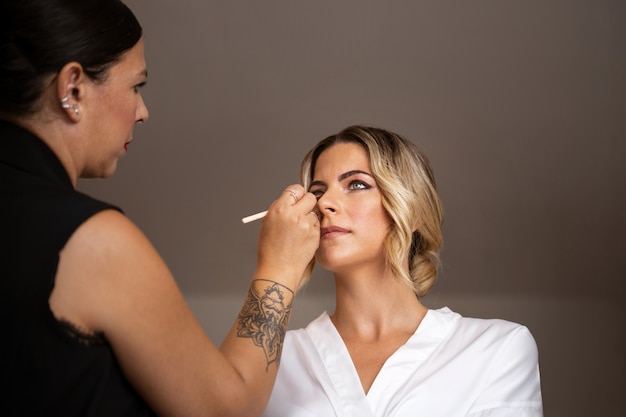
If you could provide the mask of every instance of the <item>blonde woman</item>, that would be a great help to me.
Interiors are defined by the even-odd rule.
[[[365,126],[352,126],[321,141],[304,157],[301,174],[304,187],[318,198],[317,209],[321,225],[320,245],[316,253],[316,261],[335,275],[336,309],[330,316],[325,312],[305,328],[287,333],[280,370],[265,417],[346,416],[365,417],[452,416],[543,416],[536,343],[526,327],[508,321],[465,318],[447,308],[429,310],[420,301],[436,280],[442,237],[442,210],[436,189],[435,179],[427,157],[410,142],[393,132]]]

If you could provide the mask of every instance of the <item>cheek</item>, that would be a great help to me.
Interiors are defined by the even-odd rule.
[[[364,207],[358,214],[358,221],[360,225],[359,228],[369,235],[370,239],[382,242],[388,234],[391,227],[391,222],[387,213],[379,203],[368,207]]]
[[[137,111],[136,101],[135,97],[129,97],[125,95],[118,94],[118,95],[109,96],[105,104],[111,117],[115,120],[123,124],[134,123]]]
[[[132,102],[127,101],[119,104],[115,110],[118,120],[123,121],[125,125],[134,125],[136,118],[136,108]]]
[[[367,201],[360,204],[357,212],[355,213],[358,219],[359,223],[364,223],[374,228],[388,228],[390,222],[387,214],[380,201],[376,200],[377,201]]]

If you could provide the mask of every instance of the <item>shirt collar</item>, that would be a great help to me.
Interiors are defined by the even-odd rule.
[[[73,188],[73,185],[67,172],[52,149],[34,134],[23,128],[7,121],[0,120],[0,163],[12,166],[24,172],[58,185],[66,187]]]

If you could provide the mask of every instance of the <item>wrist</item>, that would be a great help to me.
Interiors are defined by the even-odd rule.
[[[295,290],[296,286],[292,287],[284,283],[274,280],[255,276],[252,278],[250,286],[253,286],[263,288],[277,288],[282,291],[286,291],[291,297],[292,299],[295,295]]]
[[[292,292],[295,293],[299,287],[300,282],[302,278],[303,271],[297,271],[292,268],[289,268],[283,265],[281,268],[274,268],[258,265],[252,277],[252,280],[266,280],[280,285],[288,289]]]
[[[259,277],[253,278],[250,284],[247,298],[240,312],[237,322],[237,336],[241,338],[250,338],[253,343],[264,351],[267,362],[266,369],[273,363],[279,364],[283,344],[291,311],[294,293],[291,289],[278,282]]]

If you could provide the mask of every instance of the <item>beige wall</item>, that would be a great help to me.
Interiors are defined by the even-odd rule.
[[[114,177],[106,181],[80,181],[79,189],[119,205],[148,235],[167,262],[205,330],[218,344],[238,311],[253,267],[258,224],[241,225],[240,217],[264,209],[287,184],[296,182],[300,158],[316,141],[354,122],[377,125],[403,133],[425,149],[434,164],[446,213],[444,266],[439,283],[425,301],[431,307],[446,305],[468,316],[507,318],[528,325],[539,345],[546,416],[622,415],[626,390],[625,232],[626,134],[626,3],[620,0],[542,1],[275,1],[129,0],[145,28],[149,83],[143,93],[152,115],[149,122],[136,128],[135,139]],[[311,283],[299,297],[291,327],[301,326],[333,305],[332,278],[318,269]]]

